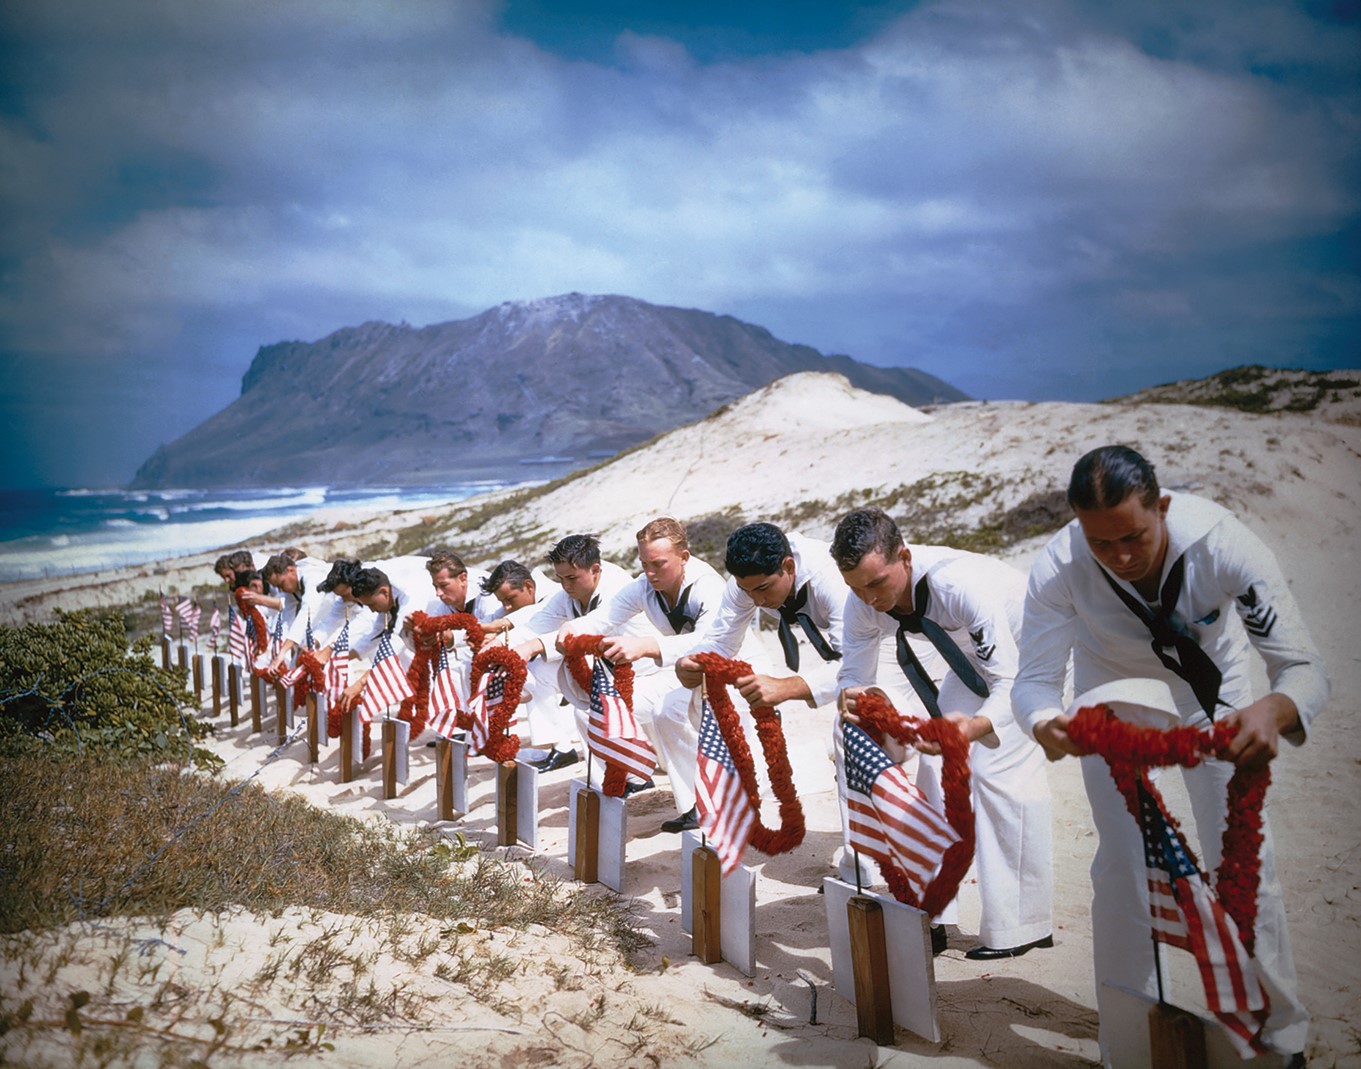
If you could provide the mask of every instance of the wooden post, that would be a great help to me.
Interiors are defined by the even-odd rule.
[[[204,684],[202,662],[201,658],[197,652],[192,655],[192,668],[193,688],[196,695],[201,701]]]
[[[223,693],[223,662],[220,655],[216,655],[212,658],[210,671],[211,681],[212,703],[212,714],[215,719],[221,715],[221,709]]]
[[[178,667],[185,672],[186,678],[186,687],[189,682],[189,659],[187,647],[180,643],[177,648],[177,659]]]
[[[497,846],[513,846],[517,840],[517,770],[515,761],[500,762],[497,767]]]
[[[575,844],[574,875],[577,880],[588,883],[598,882],[600,800],[600,794],[589,787],[577,792],[575,799]]]
[[[162,662],[163,668],[167,671],[171,670],[172,666],[171,640],[168,634],[163,633],[161,639],[161,644]]]
[[[288,735],[287,712],[288,688],[281,684],[275,683],[273,688],[275,697],[276,717],[276,729],[275,733],[276,743],[283,743]]]
[[[339,782],[344,783],[352,782],[354,773],[354,755],[355,711],[351,706],[342,716],[341,733],[339,743]]]
[[[241,666],[234,661],[229,664],[227,674],[229,717],[231,726],[236,727],[239,723],[239,712],[241,688]]]
[[[438,738],[436,742],[436,783],[439,820],[455,820],[455,811],[453,803],[452,748],[450,740],[446,738]]]
[[[250,676],[251,698],[251,732],[256,733],[261,732],[266,698],[264,688],[264,680],[252,671]]]
[[[705,963],[710,964],[721,960],[721,863],[716,851],[707,845],[696,848],[691,855],[692,893],[691,897],[692,953]]]
[[[859,1036],[870,1038],[882,1047],[892,1045],[895,1039],[882,907],[877,901],[857,894],[847,901],[848,923]]]
[[[389,717],[382,720],[382,752],[383,798],[388,800],[396,797],[397,793],[397,749],[396,744],[397,722]]]
[[[1194,1014],[1167,1003],[1159,1003],[1150,1010],[1149,1017],[1151,1066],[1155,1069],[1207,1069],[1208,1064],[1203,1021]]]
[[[317,694],[309,690],[306,700],[308,752],[310,764],[315,764],[319,761],[320,730]]]

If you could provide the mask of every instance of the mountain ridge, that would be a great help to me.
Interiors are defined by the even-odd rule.
[[[238,399],[172,443],[162,446],[138,469],[131,488],[251,486],[293,481],[414,483],[458,479],[548,456],[606,456],[694,418],[788,374],[811,370],[839,372],[854,384],[916,406],[968,399],[961,391],[917,369],[877,367],[777,339],[764,327],[701,310],[654,305],[630,297],[574,294],[503,303],[467,319],[416,327],[373,321],[335,331],[314,342],[284,341],[260,347],[243,377]]]

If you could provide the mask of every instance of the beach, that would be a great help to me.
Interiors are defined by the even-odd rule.
[[[1332,699],[1303,747],[1283,746],[1268,797],[1303,1000],[1314,1016],[1309,1064],[1323,1068],[1361,1064],[1361,744],[1350,723],[1361,670],[1355,635],[1361,632],[1361,412],[1257,414],[1177,404],[968,403],[919,412],[825,374],[788,378],[577,476],[534,491],[507,490],[444,507],[292,528],[287,541],[318,557],[383,556],[425,531],[483,567],[511,555],[535,564],[561,535],[589,530],[623,560],[641,523],[662,513],[721,529],[762,518],[825,540],[838,513],[908,487],[891,512],[912,517],[908,540],[1023,522],[1064,486],[1074,458],[1095,445],[1124,441],[1154,460],[1164,485],[1206,496],[1234,510],[1277,554],[1332,676]],[[961,890],[959,928],[934,964],[942,1039],[937,1045],[900,1030],[892,1047],[857,1038],[854,1006],[833,991],[824,896],[816,893],[841,833],[826,751],[830,709],[787,711],[791,754],[809,831],[799,849],[768,860],[748,852],[757,868],[755,975],[695,960],[681,923],[678,839],[659,830],[674,810],[666,787],[631,799],[625,893],[654,944],[630,962],[582,962],[576,987],[565,990],[543,979],[565,946],[551,931],[464,933],[524,965],[489,997],[470,996],[417,966],[378,962],[426,1003],[428,1020],[372,1029],[329,1027],[330,1051],[295,1050],[289,1063],[353,1067],[385,1065],[727,1065],[1008,1067],[1087,1066],[1097,1062],[1087,874],[1095,842],[1076,760],[1053,763],[1047,769],[1054,797],[1055,947],[997,963],[965,960],[977,929],[977,896],[968,876]],[[572,879],[567,850],[567,770],[544,777],[538,851],[497,847],[490,764],[473,759],[469,812],[457,822],[437,822],[432,749],[413,747],[411,776],[396,798],[384,801],[376,754],[352,783],[338,783],[336,746],[311,766],[301,739],[270,759],[273,735],[220,725],[210,747],[225,760],[228,781],[250,777],[339,812],[457,835],[551,878]],[[77,948],[49,986],[96,985],[106,956],[149,934],[186,953],[153,946],[185,986],[229,981],[242,961],[263,960],[280,938],[304,939],[323,920],[302,915],[261,918],[176,915],[164,926],[122,920],[58,935]],[[213,584],[212,552],[89,576],[26,580],[0,586],[0,620],[43,619],[55,610],[134,603],[159,590],[184,595]],[[310,1020],[293,991],[240,1013],[251,1020]],[[1024,570],[1048,535],[1041,533],[1009,543],[997,553]],[[1177,969],[1173,997],[1199,999],[1192,973]],[[224,1054],[212,1064],[261,1064],[265,1054]],[[359,926],[351,938],[382,947],[382,934]],[[56,1039],[47,1055],[60,1065],[63,1047]],[[251,546],[282,548],[265,536]]]

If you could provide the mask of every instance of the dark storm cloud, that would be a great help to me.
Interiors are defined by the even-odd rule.
[[[570,291],[614,292],[745,316],[790,339],[874,361],[920,365],[979,395],[1094,397],[1250,360],[1323,366],[1356,361],[1357,269],[1346,250],[1356,233],[1357,25],[1346,9],[1239,3],[1127,5],[934,3],[902,11],[877,3],[832,32],[795,4],[782,37],[771,20],[674,28],[637,5],[583,5],[588,21],[536,24],[517,4],[236,2],[179,9],[155,2],[9,4],[0,89],[0,192],[8,224],[0,230],[0,330],[13,409],[23,408],[44,479],[121,480],[149,450],[229,402],[255,346],[375,318],[425,322],[467,315],[501,301]],[[99,398],[116,398],[144,414],[117,442]],[[42,430],[69,425],[104,427],[96,444]],[[821,31],[836,47],[810,47]]]

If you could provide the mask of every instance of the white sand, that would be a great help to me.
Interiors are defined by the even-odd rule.
[[[804,375],[785,380],[618,460],[510,515],[491,520],[484,533],[541,531],[544,545],[573,530],[599,531],[608,549],[626,547],[639,524],[660,513],[697,517],[737,507],[745,520],[778,514],[805,500],[850,500],[937,474],[957,490],[960,471],[990,476],[997,482],[979,516],[1064,483],[1073,459],[1093,445],[1122,440],[1148,453],[1168,486],[1185,486],[1234,508],[1278,554],[1333,674],[1334,698],[1305,747],[1281,754],[1269,795],[1303,996],[1315,1016],[1312,1066],[1361,1065],[1361,744],[1349,721],[1361,681],[1358,540],[1361,523],[1361,428],[1308,415],[1261,416],[1173,405],[967,404],[922,413],[853,390],[834,376]],[[938,1047],[903,1033],[890,1049],[856,1037],[854,1008],[832,992],[823,899],[813,892],[839,839],[835,796],[825,777],[825,714],[799,713],[791,745],[810,833],[799,851],[764,862],[758,884],[756,977],[697,962],[680,927],[678,840],[658,830],[674,811],[664,788],[631,801],[628,893],[656,944],[628,970],[605,959],[573,966],[575,991],[545,980],[546,971],[572,957],[551,933],[444,933],[444,946],[468,953],[478,940],[521,961],[521,974],[475,995],[433,975],[434,961],[403,964],[377,930],[356,937],[350,947],[378,953],[374,973],[421,995],[427,1029],[327,1026],[335,1051],[300,1051],[289,1064],[347,1066],[446,1064],[907,1066],[926,1056],[936,1066],[1081,1066],[1096,1060],[1095,1017],[1090,958],[1087,869],[1094,843],[1075,761],[1054,764],[1057,947],[989,967],[964,960],[977,917],[976,896],[964,887],[960,933],[936,963],[944,1040]],[[273,919],[178,916],[162,937],[190,953],[154,948],[186,988],[231,984],[243,962],[262,965],[279,940],[306,943],[325,921],[289,914]],[[313,769],[299,741],[261,774],[265,783],[337,810],[416,825],[435,819],[432,750],[413,749],[412,778],[395,801],[382,801],[378,757],[348,786],[337,783],[335,748]],[[44,615],[53,608],[126,601],[158,586],[206,582],[211,555],[168,564],[165,573],[11,585],[0,592],[0,619]],[[41,1015],[61,1017],[65,990],[85,985],[107,1013],[145,999],[148,988],[125,989],[79,959],[105,960],[129,938],[130,923],[80,935],[75,961],[51,983],[27,977]],[[235,1035],[285,1037],[325,1017],[307,1002],[309,985],[296,983],[227,1013]],[[566,771],[544,786],[538,868],[566,880]],[[474,758],[471,810],[450,829],[495,850],[490,767]],[[228,761],[229,778],[256,771],[272,745],[244,728],[222,730],[214,746]],[[415,520],[399,516],[304,544],[320,557],[338,555]],[[818,985],[818,1025],[808,1024],[809,991],[796,975],[803,968]],[[222,1050],[210,1064],[260,1064],[265,1055]],[[70,1042],[55,1028],[45,1056],[65,1065]],[[1040,544],[1034,540],[1009,555],[1024,568]],[[211,1015],[187,1013],[183,1027],[207,1028]],[[805,533],[826,538],[828,521],[803,525]],[[0,974],[0,991],[12,990],[18,978]]]

